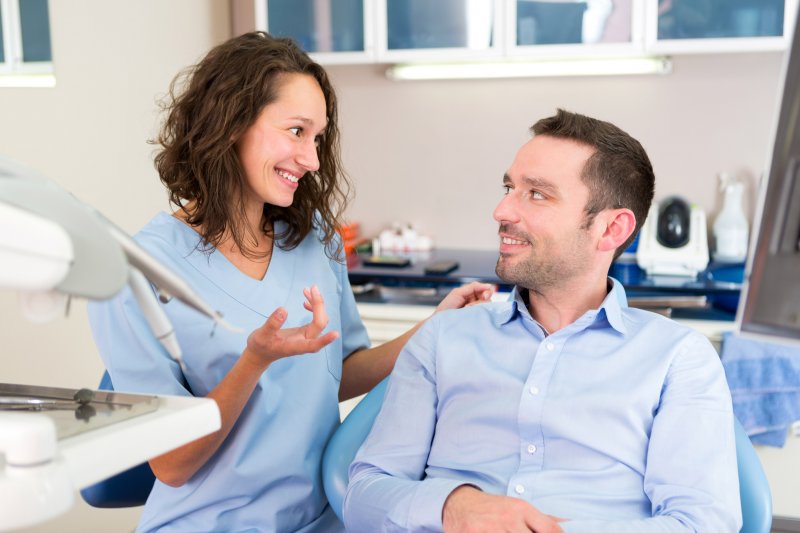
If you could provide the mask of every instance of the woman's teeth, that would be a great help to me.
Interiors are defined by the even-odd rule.
[[[295,176],[294,175],[287,172],[278,170],[277,173],[289,181],[293,183],[297,183],[299,181],[299,177]]]

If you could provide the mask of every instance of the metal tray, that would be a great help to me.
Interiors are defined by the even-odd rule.
[[[55,422],[58,440],[70,437],[154,411],[159,407],[159,399],[155,396],[121,393],[113,391],[100,391],[85,389],[72,389],[0,383],[0,412],[31,413],[40,413],[49,417]]]

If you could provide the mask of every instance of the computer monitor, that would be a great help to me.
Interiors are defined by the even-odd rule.
[[[777,116],[777,126],[767,181],[761,188],[759,207],[756,216],[755,244],[751,250],[737,316],[740,332],[747,336],[755,336],[800,343],[800,35],[796,22],[791,45],[784,64],[781,102]]]

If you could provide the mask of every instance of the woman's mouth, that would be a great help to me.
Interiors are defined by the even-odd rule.
[[[299,181],[300,177],[293,174],[287,171],[283,170],[277,170],[276,168],[276,173],[283,178],[291,183],[296,185]]]

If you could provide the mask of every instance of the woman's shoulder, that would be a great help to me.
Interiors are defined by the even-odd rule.
[[[165,212],[160,212],[153,217],[141,230],[134,235],[134,240],[147,250],[158,256],[173,256],[177,254],[184,257],[198,248],[200,241],[199,234],[175,217]]]
[[[139,231],[134,237],[138,240],[144,241],[151,240],[170,240],[175,241],[186,240],[188,231],[195,241],[199,238],[199,234],[173,215],[162,211],[153,216]]]

